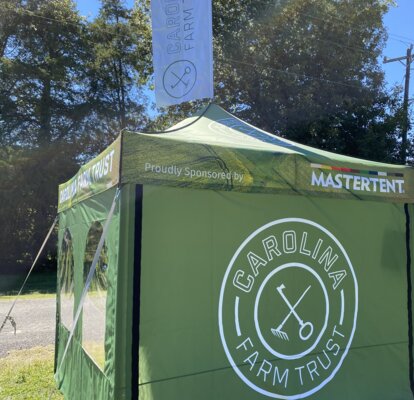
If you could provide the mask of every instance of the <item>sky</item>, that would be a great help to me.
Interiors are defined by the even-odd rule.
[[[384,19],[385,26],[387,27],[389,36],[384,55],[390,58],[395,58],[405,56],[408,48],[410,44],[414,44],[414,25],[413,21],[414,13],[414,0],[397,0],[398,6],[391,9]],[[394,62],[392,63],[384,64],[383,68],[386,74],[386,78],[389,84],[404,84],[406,68],[399,62]],[[413,72],[410,87],[410,98],[414,97],[414,74]],[[414,63],[412,63],[412,71],[414,67]]]
[[[414,44],[414,25],[413,21],[414,13],[414,0],[396,0],[397,6],[391,9],[384,19],[384,23],[387,28],[389,36],[383,55],[389,58],[393,58],[405,56],[407,49],[411,43]],[[405,66],[398,62],[383,64],[386,80],[391,87],[394,83],[404,85],[405,75]],[[81,15],[92,18],[98,13],[100,3],[99,0],[75,0]],[[410,97],[414,98],[414,73],[413,71],[410,87]],[[126,0],[125,5],[132,7],[134,0]]]

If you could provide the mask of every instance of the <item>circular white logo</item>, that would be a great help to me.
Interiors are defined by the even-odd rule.
[[[197,70],[195,64],[188,60],[180,60],[174,62],[167,67],[164,73],[163,78],[163,85],[166,92],[172,97],[177,98],[181,98],[188,94],[193,88],[197,80]]]
[[[269,397],[280,399],[297,399],[304,398],[318,391],[334,378],[347,354],[355,332],[358,306],[358,289],[356,277],[350,260],[344,248],[334,235],[322,226],[310,220],[295,218],[287,218],[274,221],[259,228],[242,243],[234,255],[226,271],[221,288],[219,304],[219,326],[222,343],[231,366],[244,383],[257,392]]]

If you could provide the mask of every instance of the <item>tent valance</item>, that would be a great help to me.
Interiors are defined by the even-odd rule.
[[[126,131],[109,147],[97,157],[81,168],[76,176],[59,187],[59,211],[66,209],[73,203],[105,190],[119,183],[161,184],[171,186],[233,191],[292,194],[298,193],[310,195],[349,199],[359,199],[398,202],[414,202],[414,168],[375,162],[344,156],[298,144],[280,137],[272,135],[237,118],[216,105],[210,105],[202,115],[189,118],[162,134],[145,134]]]

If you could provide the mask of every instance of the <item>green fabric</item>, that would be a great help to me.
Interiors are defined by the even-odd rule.
[[[118,184],[119,180],[119,174],[121,150],[120,145],[121,139],[117,138],[113,143],[94,159],[82,166],[76,175],[68,181],[59,185],[58,206],[58,212],[61,212],[75,204],[92,196],[100,193]]]
[[[172,128],[172,132],[155,135],[149,135],[127,132],[123,134],[121,179],[122,183],[140,183],[234,191],[309,195],[349,199],[360,199],[399,202],[411,202],[414,198],[414,171],[411,167],[397,166],[348,157],[304,146],[270,134],[252,126],[238,119],[217,106],[211,105],[203,116],[189,118]]]
[[[414,201],[414,171],[412,167],[387,164],[349,157],[305,146],[265,132],[242,121],[215,105],[210,105],[203,114],[188,118],[165,133],[153,135],[124,131],[117,140],[101,154],[81,168],[73,178],[59,187],[59,211],[63,211],[78,202],[116,185],[119,181],[123,183],[154,184],[173,186],[244,192],[297,194],[346,199],[358,199],[409,203]]]
[[[110,379],[106,377],[96,365],[85,353],[79,340],[74,339],[68,353],[63,367],[56,378],[60,389],[66,399],[97,399],[113,399],[113,384]],[[64,350],[64,346],[69,337],[69,333],[61,324],[58,328],[58,335],[59,339],[58,354],[62,354]]]
[[[409,386],[405,219],[403,205],[349,200],[315,199],[297,196],[232,193],[144,186],[139,377],[140,400],[181,399],[260,399],[267,398],[241,379],[232,365],[237,364],[241,375],[261,389],[273,394],[273,398],[294,398],[323,384],[314,394],[308,394],[310,399],[326,399],[403,400],[412,398]],[[289,309],[276,289],[284,282],[286,296],[293,304],[310,284],[312,287],[295,310],[305,322],[312,322],[315,333],[322,329],[326,309],[321,287],[310,272],[300,268],[287,268],[274,273],[279,266],[293,263],[307,265],[322,279],[327,288],[330,307],[328,325],[319,343],[312,351],[296,360],[286,360],[271,356],[257,337],[252,302],[263,284],[258,310],[259,326],[271,347],[284,354],[298,354],[310,346],[298,337],[299,323],[291,314],[283,329],[291,338],[287,342],[269,333],[289,314]],[[269,262],[261,240],[274,233],[282,250],[282,232],[293,232],[297,235],[297,250],[288,254],[291,244],[287,239],[286,250]],[[245,273],[241,282],[247,286],[249,273],[254,279],[254,287],[248,294],[233,285],[233,275],[237,268]],[[254,232],[269,223],[286,219],[305,220],[324,228],[331,236],[312,225],[289,221],[274,225],[253,237]],[[239,322],[242,335],[237,337],[234,316],[234,296],[240,296]],[[280,377],[286,369],[290,369],[288,383],[273,384],[275,365],[279,368]],[[350,349],[329,382],[322,382],[334,369],[333,364],[341,358],[349,341]],[[314,248],[318,237],[324,240],[316,260],[305,252]],[[235,363],[227,357],[219,327],[221,307],[224,338]],[[345,257],[331,237],[336,238],[349,258],[355,274],[356,286]],[[263,360],[271,362],[273,369],[264,383],[264,372],[258,374],[260,367],[267,368]],[[348,274],[344,279],[329,277],[325,267],[331,272],[345,270]],[[268,262],[262,265],[249,262],[248,251]],[[358,305],[354,336],[351,340],[355,314],[355,285],[358,289]],[[341,305],[339,293],[342,288],[345,294],[343,318],[340,326]],[[324,349],[333,363],[325,372],[317,358],[328,364]],[[330,351],[324,345],[332,334],[328,332],[335,325],[337,333],[329,343]],[[304,366],[302,386],[295,366]],[[322,252],[330,246],[334,251],[321,261]],[[236,350],[249,335],[254,345],[254,349],[248,343]],[[309,234],[304,246],[300,238],[305,231]],[[337,290],[327,286],[339,281]],[[259,354],[257,359],[251,356],[255,348]],[[335,342],[342,348],[337,356]],[[238,256],[236,252],[249,236]],[[256,277],[252,272],[254,265],[259,273]],[[223,304],[219,304],[223,286]],[[227,284],[223,284],[228,270]],[[314,373],[315,361],[318,368]]]
[[[116,354],[114,368],[115,366],[115,387],[114,400],[131,400],[131,390],[132,374],[131,370],[132,358],[131,350],[132,344],[132,324],[133,306],[132,302],[133,290],[133,282],[135,278],[134,263],[134,241],[135,213],[135,186],[129,185],[122,188],[120,197],[121,205],[120,219],[119,260],[117,275],[118,282],[116,295],[117,299],[115,339],[115,348]]]
[[[108,284],[106,308],[105,349],[105,364],[102,372],[82,347],[82,316],[79,320],[69,350],[61,368],[57,370],[56,379],[62,391],[67,398],[80,400],[87,399],[114,399],[115,369],[115,332],[117,297],[118,254],[119,244],[119,222],[120,216],[119,207],[116,207],[109,229],[105,243],[108,255],[108,267],[106,274]],[[76,312],[84,285],[84,273],[85,251],[89,229],[96,220],[103,225],[115,195],[115,189],[111,189],[99,195],[82,202],[76,204],[71,208],[60,214],[58,241],[61,250],[64,233],[68,228],[72,238],[74,261],[74,292],[75,296],[74,313]],[[58,341],[56,345],[57,355],[57,366],[61,366],[61,360],[69,334],[68,330],[60,323],[58,323]],[[59,312],[60,299],[58,295],[58,312]],[[59,277],[61,267],[59,264],[58,271]],[[61,292],[58,284],[58,294]]]
[[[81,317],[66,358],[55,377],[67,400],[126,400],[131,398],[132,366],[133,331],[133,283],[138,272],[134,252],[140,245],[135,237],[135,184],[144,184],[142,232],[139,357],[139,400],[245,399],[282,398],[393,400],[410,400],[407,301],[407,284],[404,203],[410,203],[411,231],[414,226],[414,170],[410,167],[389,165],[346,157],[300,145],[269,134],[241,121],[213,104],[201,115],[186,119],[165,134],[151,135],[126,132],[104,152],[82,168],[76,176],[60,187],[59,258],[58,275],[72,267],[66,253],[73,244],[74,266],[74,313],[77,309],[84,284],[84,264],[87,236],[93,222],[106,220],[114,196],[116,183],[122,184],[121,195],[108,234],[102,267],[108,263],[104,359],[98,360],[84,348]],[[58,367],[70,332],[58,318],[56,351]],[[70,298],[71,276],[69,272],[62,284],[65,301]],[[58,284],[58,316],[64,303]]]

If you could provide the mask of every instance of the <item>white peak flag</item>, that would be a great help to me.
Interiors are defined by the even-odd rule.
[[[155,92],[157,104],[161,106],[167,106],[197,99],[213,97],[213,66],[212,43],[212,0],[151,0],[152,24],[153,58],[155,78]]]

